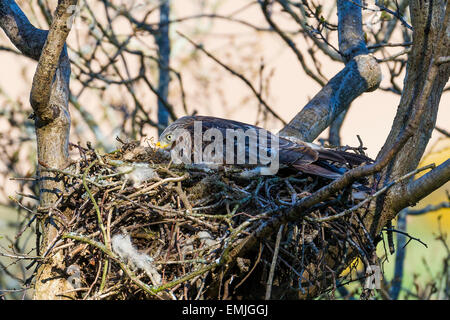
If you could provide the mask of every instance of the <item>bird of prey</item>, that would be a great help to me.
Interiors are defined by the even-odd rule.
[[[225,119],[207,116],[185,116],[175,121],[166,128],[161,134],[159,140],[156,146],[163,149],[173,149],[180,140],[180,132],[187,133],[189,139],[195,140],[196,123],[201,125],[201,134],[205,134],[209,129],[214,129],[220,133],[223,138],[227,138],[227,131],[248,132],[253,129],[257,136],[257,140],[258,147],[265,149],[269,156],[276,153],[280,167],[287,167],[296,169],[305,173],[319,176],[331,179],[335,179],[341,177],[344,170],[338,168],[332,164],[337,163],[344,165],[359,165],[365,162],[372,162],[371,159],[365,156],[343,151],[326,149],[318,145],[275,135],[265,129],[252,125],[232,120]],[[245,153],[246,164],[255,151],[250,145],[250,140],[248,136],[242,149],[237,146],[238,140],[236,139],[232,141],[234,148],[232,151],[235,158],[240,155],[239,149]],[[223,140],[223,156],[222,163],[225,163],[225,158],[230,150],[226,148],[226,139]],[[202,141],[201,149],[203,150],[209,141]],[[260,157],[256,156],[256,165],[260,161]],[[273,143],[277,140],[277,144]]]

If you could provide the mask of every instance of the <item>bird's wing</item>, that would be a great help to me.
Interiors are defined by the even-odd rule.
[[[332,161],[345,164],[358,165],[362,164],[364,162],[368,163],[372,163],[373,161],[372,159],[366,156],[350,152],[343,151],[339,150],[334,150],[325,148],[322,146],[312,143],[305,142],[295,137],[283,137],[287,140],[293,143],[309,147],[318,152],[318,160],[325,160]]]
[[[339,178],[343,175],[342,174],[337,172],[332,171],[326,168],[314,163],[306,164],[299,164],[295,163],[291,165],[293,166],[292,167],[305,173],[306,173],[323,177],[331,179],[335,179]]]
[[[279,159],[280,163],[289,165],[298,164],[298,165],[303,164],[309,164],[318,160],[319,155],[317,151],[305,144],[301,144],[295,143],[286,139],[279,137]]]
[[[366,163],[372,163],[373,161],[372,159],[366,156],[359,154],[338,150],[328,150],[328,151],[333,153],[333,156],[339,156],[337,157],[342,158],[346,161],[341,163],[347,163],[353,165],[359,165],[365,162]],[[319,152],[319,158],[326,159],[328,158],[324,157],[323,156],[323,152]],[[336,161],[336,160],[329,159],[329,160]]]
[[[295,167],[305,172],[335,178],[337,173],[333,172],[317,163],[313,166],[308,165],[320,160],[332,161],[340,163],[357,165],[366,162],[372,162],[370,158],[352,153],[342,151],[326,149],[321,146],[303,141],[292,137],[279,137],[260,127],[237,121],[207,116],[186,116],[177,120],[178,125],[188,130],[194,134],[194,121],[201,121],[202,127],[202,133],[209,129],[214,128],[221,131],[223,138],[227,137],[227,129],[248,131],[250,129],[255,129],[258,136],[258,150],[249,147],[248,139],[246,139],[245,148],[246,159],[252,157],[260,160],[260,148],[264,149],[269,157],[277,153],[280,164],[282,164]],[[238,150],[237,146],[238,140],[234,141],[236,154]],[[264,145],[260,143],[266,138]],[[279,144],[274,143],[276,138]],[[265,134],[262,140],[261,134]]]

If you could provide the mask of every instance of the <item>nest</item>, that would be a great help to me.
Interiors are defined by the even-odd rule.
[[[338,278],[340,270],[326,261],[324,253],[332,248],[346,252],[351,246],[362,247],[361,241],[351,235],[363,226],[350,216],[319,223],[315,219],[334,215],[355,206],[361,199],[351,187],[310,209],[301,221],[289,222],[265,239],[261,239],[243,254],[233,255],[237,245],[273,216],[290,207],[296,201],[311,194],[328,184],[330,180],[289,170],[280,171],[277,176],[247,176],[247,169],[233,167],[209,168],[171,164],[166,156],[150,147],[141,147],[134,144],[124,144],[120,150],[110,154],[101,155],[94,150],[79,147],[81,159],[57,174],[64,179],[65,189],[52,213],[59,228],[59,237],[48,254],[62,251],[65,258],[67,279],[74,284],[77,299],[198,299],[263,298],[270,284],[271,297],[278,299],[292,298],[305,292],[310,284],[321,283],[323,274]]]

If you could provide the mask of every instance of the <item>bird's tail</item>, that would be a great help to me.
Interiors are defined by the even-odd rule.
[[[343,151],[337,150],[333,150],[321,149],[317,150],[319,155],[319,160],[326,160],[353,165],[359,165],[365,162],[368,163],[372,163],[373,160],[366,156],[354,153]]]
[[[338,168],[324,161],[316,161],[318,162],[307,164],[292,164],[292,167],[305,173],[319,176],[334,180],[340,178],[347,170],[343,168]],[[352,186],[356,189],[362,191],[370,193],[371,189],[358,182],[354,182]]]
[[[326,167],[322,165],[318,162],[314,163],[304,164],[292,164],[292,166],[296,169],[305,173],[319,176],[331,179],[336,179],[341,177],[342,173],[337,170],[333,170],[327,166]]]

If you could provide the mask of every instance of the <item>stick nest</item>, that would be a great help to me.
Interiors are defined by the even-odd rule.
[[[327,251],[359,249],[363,240],[352,237],[362,227],[360,222],[351,215],[324,222],[318,222],[318,218],[331,216],[355,206],[361,200],[356,189],[349,188],[308,210],[300,221],[284,223],[264,239],[259,239],[253,247],[240,253],[236,248],[254,231],[269,221],[271,217],[291,208],[296,201],[313,193],[331,181],[326,179],[289,170],[280,170],[277,176],[248,176],[248,169],[232,167],[209,168],[171,164],[167,156],[150,147],[141,147],[131,142],[112,154],[100,155],[95,151],[77,146],[80,151],[81,159],[56,174],[65,181],[65,190],[50,213],[58,227],[58,238],[44,254],[48,256],[62,250],[67,268],[64,273],[74,286],[77,299],[194,299],[263,298],[270,289],[272,299],[294,298],[307,292],[309,286],[320,284],[324,276],[337,278],[344,266],[333,265],[324,258]]]

